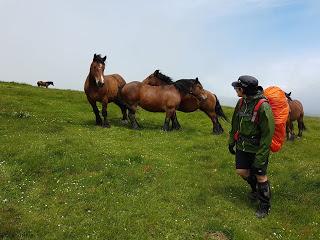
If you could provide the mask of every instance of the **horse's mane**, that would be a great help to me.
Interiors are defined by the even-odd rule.
[[[194,79],[182,79],[178,80],[172,84],[178,89],[178,90],[186,94],[188,94],[189,93],[192,86],[198,83],[200,84],[200,81],[199,83],[198,78]]]
[[[155,73],[154,73],[157,78],[162,81],[166,83],[167,84],[171,84],[173,83],[172,78],[169,77],[162,73],[158,70],[156,70]]]
[[[52,81],[48,81],[45,83],[52,84],[53,86],[53,82]]]

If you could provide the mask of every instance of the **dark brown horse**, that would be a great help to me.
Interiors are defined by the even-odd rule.
[[[303,106],[300,101],[291,99],[291,92],[289,93],[285,93],[286,96],[288,100],[289,108],[289,114],[286,126],[287,138],[289,140],[294,140],[294,135],[295,137],[294,131],[293,122],[297,120],[298,124],[298,130],[299,128],[298,136],[301,137],[302,135],[302,131],[305,130],[306,130],[306,128],[303,121],[304,113]]]
[[[164,121],[163,130],[166,131],[170,130],[170,120],[172,123],[172,129],[179,129],[180,127],[176,117],[176,111],[180,104],[182,99],[185,95],[190,94],[201,100],[206,99],[207,97],[203,88],[201,84],[197,78],[195,79],[182,79],[177,81],[170,85],[154,86],[135,81],[127,84],[122,88],[121,92],[122,98],[128,107],[129,113],[129,117],[131,124],[134,129],[138,129],[139,125],[135,117],[136,110],[138,105],[144,109],[148,111],[155,112],[166,112],[165,123]]]
[[[100,55],[94,54],[94,57],[90,67],[90,71],[86,79],[84,86],[84,90],[88,100],[91,105],[96,118],[96,124],[105,127],[110,127],[107,117],[107,106],[109,102],[113,102],[119,106],[122,112],[123,116],[122,120],[127,121],[127,110],[126,106],[120,99],[120,93],[121,89],[126,83],[124,79],[118,74],[104,75],[106,55],[103,59]],[[97,108],[96,102],[102,102],[102,109],[103,123],[100,116],[98,106]]]
[[[54,85],[52,81],[38,81],[37,83],[38,87],[42,87],[40,86],[48,88],[49,85],[55,86]]]
[[[178,108],[179,111],[186,112],[191,112],[195,111],[199,109],[205,113],[211,119],[213,126],[213,134],[219,134],[223,133],[223,129],[221,125],[218,120],[218,116],[224,118],[227,122],[227,118],[224,113],[221,106],[217,96],[209,91],[205,90],[207,97],[206,99],[201,101],[197,98],[190,94],[183,95],[181,102]],[[157,70],[142,82],[153,86],[169,85],[174,83],[171,78],[163,74],[158,70]]]

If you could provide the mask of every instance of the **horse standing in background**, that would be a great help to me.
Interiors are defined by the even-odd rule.
[[[107,118],[107,106],[109,102],[113,102],[119,106],[122,112],[123,116],[122,120],[127,121],[127,108],[125,104],[121,101],[120,96],[120,92],[122,88],[126,83],[124,79],[118,74],[104,75],[105,65],[106,56],[102,58],[101,55],[94,54],[93,60],[90,66],[90,71],[86,79],[84,86],[84,90],[87,97],[88,101],[91,105],[96,118],[96,124],[105,127],[111,127]],[[100,116],[99,110],[95,102],[102,102],[102,110],[103,122]]]
[[[38,87],[42,87],[41,86],[48,88],[49,85],[55,86],[54,85],[52,81],[38,81],[37,83]]]
[[[180,127],[176,117],[176,111],[179,106],[184,95],[191,94],[196,97],[200,99],[200,101],[206,99],[207,97],[199,80],[197,79],[182,79],[177,81],[172,84],[168,85],[157,86],[153,86],[140,82],[135,81],[127,84],[122,88],[121,93],[122,98],[128,107],[129,113],[129,119],[133,129],[139,129],[139,125],[135,117],[136,110],[139,104],[143,109],[152,112],[165,112],[166,114],[165,121],[163,127],[164,131],[170,131],[170,120],[172,123],[172,129],[179,129]]]
[[[212,122],[213,128],[213,134],[220,134],[224,131],[221,125],[218,120],[218,117],[221,117],[227,121],[228,121],[223,111],[219,101],[216,95],[210,92],[211,91],[204,90],[207,96],[206,100],[200,100],[192,95],[191,94],[187,94],[182,97],[181,102],[178,108],[179,111],[186,112],[191,112],[195,111],[199,109],[205,113],[206,113]],[[174,83],[171,78],[163,74],[157,69],[153,74],[149,75],[142,83],[147,84],[154,86],[169,85]],[[176,120],[177,124],[179,122]]]
[[[288,100],[289,108],[289,114],[286,126],[287,140],[294,140],[294,135],[295,137],[294,131],[293,122],[297,120],[298,124],[298,130],[299,128],[298,136],[301,137],[302,135],[302,131],[305,130],[306,130],[306,128],[303,121],[304,113],[303,106],[300,101],[291,99],[291,92],[289,93],[285,93],[286,96]]]

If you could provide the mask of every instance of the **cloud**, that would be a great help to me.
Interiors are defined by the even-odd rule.
[[[271,86],[278,86],[283,90],[287,92],[292,92],[292,97],[301,101],[307,114],[316,114],[320,115],[320,109],[317,104],[320,100],[319,94],[318,92],[320,88],[320,53],[317,49],[313,51],[301,53],[298,55],[293,54],[284,56],[280,54],[275,57],[277,58],[261,59],[254,59],[254,61],[247,61],[232,67],[229,73],[222,73],[221,71],[217,74],[213,74],[205,78],[204,85],[207,85],[211,90],[215,90],[217,94],[226,99],[226,104],[235,103],[228,99],[235,95],[230,83],[238,77],[238,75],[247,74],[253,75],[259,79],[259,84],[265,88]],[[212,79],[216,79],[216,81],[212,81]]]
[[[27,1],[0,1],[0,26],[3,36],[0,48],[1,55],[0,64],[3,68],[0,77],[3,81],[20,81],[34,84],[37,80],[42,79],[54,81],[56,87],[82,90],[84,80],[88,72],[90,62],[94,53],[108,55],[107,65],[105,73],[120,73],[127,81],[142,80],[157,68],[174,79],[198,77],[206,88],[215,92],[218,96],[235,97],[235,93],[230,85],[239,75],[250,74],[258,77],[263,85],[277,84],[286,89],[290,87],[300,98],[309,100],[309,93],[319,87],[315,76],[319,76],[318,67],[320,54],[319,49],[317,25],[311,23],[319,21],[319,11],[312,8],[320,4],[310,0],[304,5],[304,1],[248,0],[228,0],[224,1],[206,0],[175,0],[151,1],[147,0],[127,1],[94,1],[90,2],[70,0],[44,1],[31,0]],[[303,87],[299,85],[299,79],[304,79]],[[14,70],[17,65],[20,71]]]

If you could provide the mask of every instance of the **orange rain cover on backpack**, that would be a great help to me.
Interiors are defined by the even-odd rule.
[[[284,92],[280,88],[275,86],[271,86],[264,90],[264,94],[267,98],[272,109],[273,115],[274,115],[275,125],[275,130],[270,147],[270,148],[272,152],[276,152],[280,150],[284,142],[286,135],[286,124],[289,112],[289,106]]]

